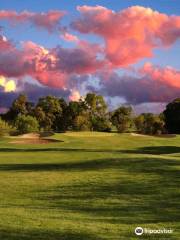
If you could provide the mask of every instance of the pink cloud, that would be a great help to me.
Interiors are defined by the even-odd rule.
[[[77,36],[69,33],[67,32],[66,32],[60,36],[66,41],[69,42],[78,42],[79,40]]]
[[[11,49],[13,46],[13,44],[9,41],[7,39],[4,35],[0,35],[0,50],[5,51]]]
[[[86,41],[82,41],[76,36],[70,33],[68,28],[62,29],[62,36],[66,41],[75,42],[75,46],[70,48],[66,48],[59,46],[52,48],[46,48],[30,41],[22,43],[20,47],[17,47],[3,35],[0,35],[0,75],[9,78],[15,78],[18,83],[22,81],[23,77],[28,76],[42,85],[63,90],[68,88],[71,100],[79,98],[78,90],[85,82],[90,83],[94,76],[95,80],[100,79],[100,88],[98,89],[101,93],[111,97],[123,97],[129,103],[137,104],[147,102],[164,102],[169,101],[175,97],[179,96],[180,84],[180,71],[169,67],[160,67],[147,63],[140,69],[129,75],[119,76],[113,69],[127,66],[136,62],[145,57],[152,57],[154,48],[163,47],[170,47],[180,36],[180,17],[176,16],[169,16],[158,12],[151,9],[137,6],[126,9],[117,13],[101,6],[92,7],[88,6],[78,7],[78,9],[81,13],[81,17],[73,23],[73,27],[82,33],[94,33],[104,38],[105,45],[93,44]],[[5,19],[13,23],[27,22],[51,31],[55,29],[59,29],[59,21],[63,15],[58,11],[53,11],[46,13],[37,13],[23,12],[19,13],[8,11],[0,11],[0,19]],[[81,81],[77,78],[81,76]]]
[[[0,50],[2,45],[2,50],[0,53],[0,75],[7,77],[12,77],[16,78],[21,79],[26,76],[29,76],[34,79],[38,81],[40,84],[56,88],[67,88],[72,80],[74,75],[95,73],[99,69],[101,69],[104,65],[104,60],[98,60],[97,55],[99,50],[99,46],[95,44],[90,44],[86,42],[80,42],[73,48],[67,48],[57,47],[53,49],[48,49],[41,46],[30,41],[22,43],[21,48],[17,48],[11,44],[8,40],[6,40],[11,47],[7,48],[4,48],[4,40],[0,40]]]
[[[69,95],[69,100],[72,101],[78,101],[81,97],[81,96],[78,90],[73,89],[71,92],[70,97]]]
[[[22,44],[22,48],[20,50],[16,48],[10,51],[5,54],[0,55],[0,73],[6,76],[10,77],[14,77],[21,78],[25,76],[29,76],[35,79],[40,83],[44,85],[59,88],[63,88],[67,80],[67,74],[60,69],[57,69],[56,64],[57,59],[50,51],[42,46],[36,44],[30,41]],[[8,68],[9,64],[11,64],[12,68]]]
[[[147,57],[152,57],[153,53],[153,49],[160,47],[170,47],[180,36],[180,16],[169,16],[152,10],[152,9],[139,6],[133,6],[119,12],[115,12],[104,7],[98,6],[94,7],[86,6],[80,6],[76,9],[81,13],[81,17],[72,23],[73,27],[80,32],[85,34],[92,33],[96,34],[104,38],[105,44],[105,51],[107,59],[111,62],[114,67],[120,67],[135,63],[141,59]]]
[[[173,68],[169,66],[162,68],[163,67],[154,66],[150,63],[147,63],[143,66],[144,67],[140,69],[140,73],[143,74],[147,75],[153,79],[153,81],[157,81],[163,84],[164,84],[180,89],[180,71]]]
[[[13,24],[18,23],[23,23],[28,22],[36,26],[37,27],[45,28],[46,30],[51,31],[55,30],[59,25],[59,22],[65,14],[65,12],[57,10],[52,10],[45,13],[44,12],[40,13],[36,13],[27,11],[25,11],[18,13],[15,11],[11,11],[1,10],[0,13],[0,20],[6,20]]]
[[[81,76],[83,82],[88,82],[88,78],[82,76],[86,76],[90,75],[100,79],[100,87],[98,91],[105,95],[112,97],[116,96],[125,98],[128,102],[136,104],[146,102],[163,102],[168,101],[179,95],[180,83],[180,71],[169,67],[163,68],[147,63],[140,69],[129,75],[120,76],[116,73],[107,69],[108,63],[103,59],[99,59],[97,55],[103,51],[99,45],[81,41],[73,48],[67,48],[57,47],[53,49],[48,49],[32,42],[24,42],[20,48],[16,48],[9,40],[2,36],[0,38],[0,75],[21,80],[24,76],[29,76],[37,81],[42,85],[60,89],[78,89],[78,81],[80,85],[83,85],[82,81],[77,80],[77,76]],[[72,100],[78,94],[71,94]]]

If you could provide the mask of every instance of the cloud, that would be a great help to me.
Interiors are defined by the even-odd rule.
[[[167,103],[164,103],[155,102],[151,103],[145,103],[134,105],[133,108],[136,114],[139,114],[144,112],[149,113],[147,112],[152,113],[158,114],[162,112],[163,112],[166,107]]]
[[[23,71],[24,67],[27,72],[26,73],[26,74],[37,80],[40,83],[44,85],[53,87],[58,88],[62,88],[65,86],[67,79],[67,74],[62,71],[63,70],[57,68],[57,60],[55,55],[49,50],[43,47],[32,42],[25,42],[23,45],[22,52],[23,56],[22,57],[23,65],[22,63]]]
[[[11,49],[13,46],[13,44],[9,41],[7,39],[4,35],[0,35],[0,50],[5,51]]]
[[[65,12],[64,11],[54,10],[49,11],[45,13],[44,12],[38,13],[33,12],[25,11],[19,13],[15,11],[11,11],[1,10],[0,13],[0,20],[6,20],[13,24],[28,23],[29,23],[37,27],[43,28],[49,31],[50,32],[56,30],[59,26],[59,22],[65,14]]]
[[[153,9],[139,6],[133,6],[118,12],[116,12],[101,6],[92,7],[87,5],[76,7],[81,14],[80,18],[72,22],[72,27],[78,31],[85,34],[92,33],[103,37],[105,44],[105,51],[106,57],[111,63],[113,67],[123,67],[136,62],[146,57],[152,57],[154,48],[169,47],[180,37],[180,16],[170,16],[151,10]]]
[[[2,50],[0,53],[0,75],[7,77],[13,77],[19,79],[21,79],[26,76],[29,76],[37,80],[41,84],[53,87],[60,88],[64,87],[65,83],[67,79],[67,75],[60,69],[55,68],[56,60],[55,55],[51,54],[49,50],[41,46],[29,41],[22,44],[21,48],[12,47],[9,49]],[[1,49],[1,42],[0,47]]]
[[[69,100],[72,101],[78,101],[81,97],[81,96],[78,90],[74,89],[71,91],[71,95],[69,96]]]
[[[78,42],[79,40],[79,38],[75,35],[71,34],[67,32],[66,32],[62,34],[61,37],[63,39],[68,42]]]
[[[171,87],[174,87],[180,90],[180,71],[173,68],[169,66],[163,68],[158,66],[154,66],[150,63],[146,63],[143,67],[143,68],[140,69],[140,73],[146,75],[150,76],[153,81],[157,81],[161,83],[161,84],[165,84]]]
[[[85,89],[85,85],[91,85],[85,90],[92,90],[93,83],[97,77],[100,81],[100,88],[96,83],[95,85],[100,93],[109,97],[122,97],[129,103],[134,104],[161,102],[166,102],[170,101],[176,97],[179,97],[180,80],[180,72],[172,67],[167,67],[163,68],[147,63],[141,68],[133,73],[121,76],[112,70],[107,70],[108,63],[104,59],[98,58],[98,54],[102,52],[101,46],[81,41],[73,48],[63,48],[59,46],[52,49],[47,49],[30,41],[23,43],[20,49],[16,48],[10,42],[8,48],[1,51],[0,54],[0,74],[6,78],[15,78],[20,86],[23,84],[23,79],[26,75],[35,80],[42,85],[50,88],[47,89],[58,89],[64,91],[69,90],[70,99],[77,98],[78,94],[81,89]]]
[[[10,47],[6,49],[5,48],[0,51],[0,75],[6,78],[15,78],[18,83],[23,81],[24,77],[28,76],[38,82],[42,85],[51,87],[56,88],[63,89],[71,87],[72,89],[76,88],[72,82],[77,83],[77,79],[85,79],[83,75],[93,74],[104,67],[105,63],[104,59],[99,59],[98,55],[101,50],[100,46],[97,44],[91,44],[87,42],[83,41],[78,42],[75,47],[71,48],[63,48],[59,46],[51,49],[44,48],[43,46],[34,43],[30,41],[22,43],[20,48],[15,47],[10,41]],[[0,43],[0,49],[1,47],[1,41]]]
[[[98,59],[97,55],[101,50],[99,45],[97,44],[91,44],[87,42],[82,41],[81,40],[75,48],[68,48],[56,47],[53,51],[54,56],[56,56],[57,62],[57,68],[61,69],[65,72],[71,74],[69,73],[81,74],[85,74],[89,73],[90,74],[95,72],[100,69],[101,69],[106,65],[106,61],[102,59]]]
[[[66,89],[58,89],[45,86],[39,86],[36,84],[29,83],[25,82],[26,83],[21,83],[21,87],[15,92],[4,92],[4,90],[0,88],[0,112],[2,112],[1,110],[9,108],[14,100],[15,99],[19,96],[18,95],[23,93],[27,95],[28,96],[28,100],[32,102],[37,102],[37,100],[41,97],[49,95],[52,95],[60,98],[62,97],[66,99],[68,99],[69,95],[71,94],[70,90]]]
[[[137,71],[137,73],[133,75],[128,74],[121,76],[115,72],[111,71],[112,72],[100,72],[97,76],[100,80],[100,86],[99,91],[104,95],[111,97],[123,97],[128,103],[133,104],[149,103],[162,102],[160,103],[168,102],[178,97],[180,92],[180,85],[178,85],[178,79],[177,75],[179,75],[179,71],[171,68],[162,68],[155,66],[149,65],[148,68],[146,63],[144,67]],[[175,76],[175,84],[173,81],[173,76]]]
[[[35,102],[41,97],[47,96],[48,95],[52,95],[60,98],[62,97],[66,99],[68,99],[68,98],[70,94],[71,93],[69,89],[59,89],[51,87],[45,86],[39,86],[35,84],[29,83],[28,84],[27,82],[22,85],[20,90],[18,91],[20,92],[24,92],[28,97],[30,101]]]
[[[0,89],[0,112],[3,112],[10,107],[13,100],[18,97],[18,93],[16,92],[4,92],[4,91]]]
[[[14,92],[16,89],[16,84],[14,80],[10,79],[6,79],[4,76],[0,76],[0,86],[3,87],[4,91],[7,92]]]
[[[51,32],[56,30],[61,33],[61,37],[66,41],[74,43],[72,48],[67,48],[60,46],[56,46],[53,48],[47,48],[31,41],[23,42],[17,46],[14,42],[8,40],[5,36],[0,34],[0,101],[2,100],[0,107],[8,107],[9,102],[13,99],[21,92],[26,92],[32,101],[36,101],[38,97],[50,94],[57,96],[64,96],[72,100],[76,100],[80,98],[80,94],[88,90],[94,90],[112,99],[117,97],[126,102],[140,107],[144,107],[146,103],[151,103],[151,107],[157,105],[170,101],[179,96],[180,88],[180,71],[168,66],[164,68],[147,63],[139,69],[131,73],[130,68],[126,68],[126,73],[123,75],[118,74],[115,70],[126,67],[137,62],[146,57],[152,57],[154,49],[171,47],[180,36],[180,16],[169,16],[145,7],[136,6],[117,12],[111,10],[101,6],[82,6],[78,8],[82,16],[73,22],[72,27],[81,33],[88,34],[96,34],[104,39],[104,43],[98,44],[91,43],[87,41],[83,41],[78,37],[70,32],[69,26],[61,28],[60,21],[64,14],[62,11],[50,11],[46,13],[35,13],[26,11],[18,13],[13,11],[0,11],[0,20],[6,20],[13,24],[24,23],[32,24],[37,27],[44,28]],[[30,78],[32,83],[28,84],[24,82],[26,77]],[[99,86],[97,82],[99,79]]]

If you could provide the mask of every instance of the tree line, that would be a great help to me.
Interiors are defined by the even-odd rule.
[[[62,98],[58,98],[54,96],[47,96],[39,98],[36,104],[29,102],[26,95],[22,94],[18,96],[18,98],[13,101],[11,106],[7,112],[1,115],[0,122],[0,129],[1,133],[8,131],[15,132],[19,134],[31,132],[47,131],[60,132],[64,132],[69,130],[74,131],[102,131],[109,132],[115,130],[121,133],[135,131],[142,134],[151,134],[176,133],[180,133],[180,99],[176,99],[167,105],[165,111],[160,114],[147,113],[143,113],[139,115],[135,115],[131,106],[121,106],[113,111],[108,112],[108,108],[103,96],[88,92],[86,96],[78,101],[71,101],[68,103]]]

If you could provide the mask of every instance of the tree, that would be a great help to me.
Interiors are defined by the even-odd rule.
[[[91,129],[91,124],[89,120],[89,117],[87,113],[82,114],[77,116],[76,117],[74,120],[74,130],[83,131],[87,131]]]
[[[19,115],[16,120],[15,122],[15,126],[16,126],[18,132],[21,134],[33,132],[37,132],[39,129],[39,124],[36,118],[35,118],[31,116]]]
[[[103,97],[104,96],[98,95],[97,95],[94,93],[87,93],[87,94],[85,98],[85,103],[87,107],[87,108],[91,114],[91,115],[100,116],[104,116],[102,115],[106,114],[107,106]]]
[[[111,130],[111,124],[109,120],[108,115],[106,115],[102,117],[98,116],[93,116],[91,119],[91,123],[93,127],[94,132],[95,131],[108,132],[112,131]]]
[[[53,96],[45,96],[47,97],[40,98],[37,104],[34,113],[35,111],[35,115],[39,122],[41,128],[43,128],[46,130],[52,130],[56,131],[57,129],[57,119],[61,117],[62,115],[62,109],[60,104],[59,99]]]
[[[143,113],[135,118],[134,121],[136,128],[139,133],[148,134],[161,134],[165,132],[165,124],[162,113],[161,115],[156,115],[152,113]]]
[[[134,118],[134,122],[136,129],[139,133],[145,133],[145,118],[143,114],[139,114],[141,115],[137,116]]]
[[[17,99],[14,100],[9,110],[5,115],[4,113],[3,119],[9,122],[13,125],[15,120],[16,119],[18,115],[25,115],[29,114],[29,112],[27,112],[32,110],[32,103],[29,103],[27,100],[27,99],[26,95],[22,94],[20,94]]]
[[[16,115],[20,114],[24,115],[27,114],[27,107],[26,109],[27,103],[27,96],[23,94],[20,94],[17,99],[16,98],[12,104],[12,105],[11,109],[15,112],[18,114]]]
[[[34,114],[33,114],[36,118],[38,121],[40,129],[43,128],[41,129],[45,129],[47,126],[46,119],[46,115],[42,108],[43,107],[36,106],[34,110]]]
[[[62,98],[60,98],[59,101],[60,106],[62,110],[62,113],[57,116],[54,123],[56,126],[56,130],[62,132],[66,131],[68,127],[68,123],[66,118],[66,114],[67,108],[68,107],[66,101]]]
[[[92,130],[97,131],[109,131],[111,130],[111,126],[107,112],[107,106],[103,96],[99,95],[97,95],[94,93],[87,93],[86,97],[85,98],[85,103],[87,110],[85,110],[89,113],[90,123],[91,121]]]
[[[169,133],[176,134],[180,134],[180,98],[176,99],[167,105],[165,111],[163,112],[164,114],[165,124],[167,129]]]
[[[111,120],[113,124],[114,125],[115,125],[119,133],[120,132],[124,132],[128,131],[128,130],[132,125],[132,108],[129,106],[125,107],[127,106],[121,106],[112,113]]]
[[[76,121],[77,117],[81,115],[83,115],[88,112],[85,110],[87,109],[83,101],[81,100],[77,102],[75,101],[70,101],[68,106],[67,107],[65,111],[65,120],[67,124],[69,130],[77,130]]]

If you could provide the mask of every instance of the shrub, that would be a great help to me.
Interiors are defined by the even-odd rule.
[[[74,123],[74,130],[81,131],[86,131],[90,130],[91,126],[91,124],[90,124],[88,116],[85,114],[81,114],[83,115],[79,115],[75,118]]]
[[[16,120],[15,125],[19,134],[23,134],[33,132],[37,132],[39,129],[39,125],[37,119],[31,116],[19,115],[21,116],[18,116]]]
[[[103,117],[94,117],[91,119],[92,125],[93,132],[94,131],[110,132],[111,130],[111,124],[109,120],[107,119],[109,118]]]
[[[0,118],[0,136],[2,136],[8,134],[9,134],[9,132],[13,129],[7,124],[9,123],[7,123],[3,120]]]
[[[150,113],[143,113],[134,119],[134,121],[136,128],[139,133],[148,134],[152,134],[159,135],[163,133],[165,133],[165,123],[162,115],[157,115]]]

